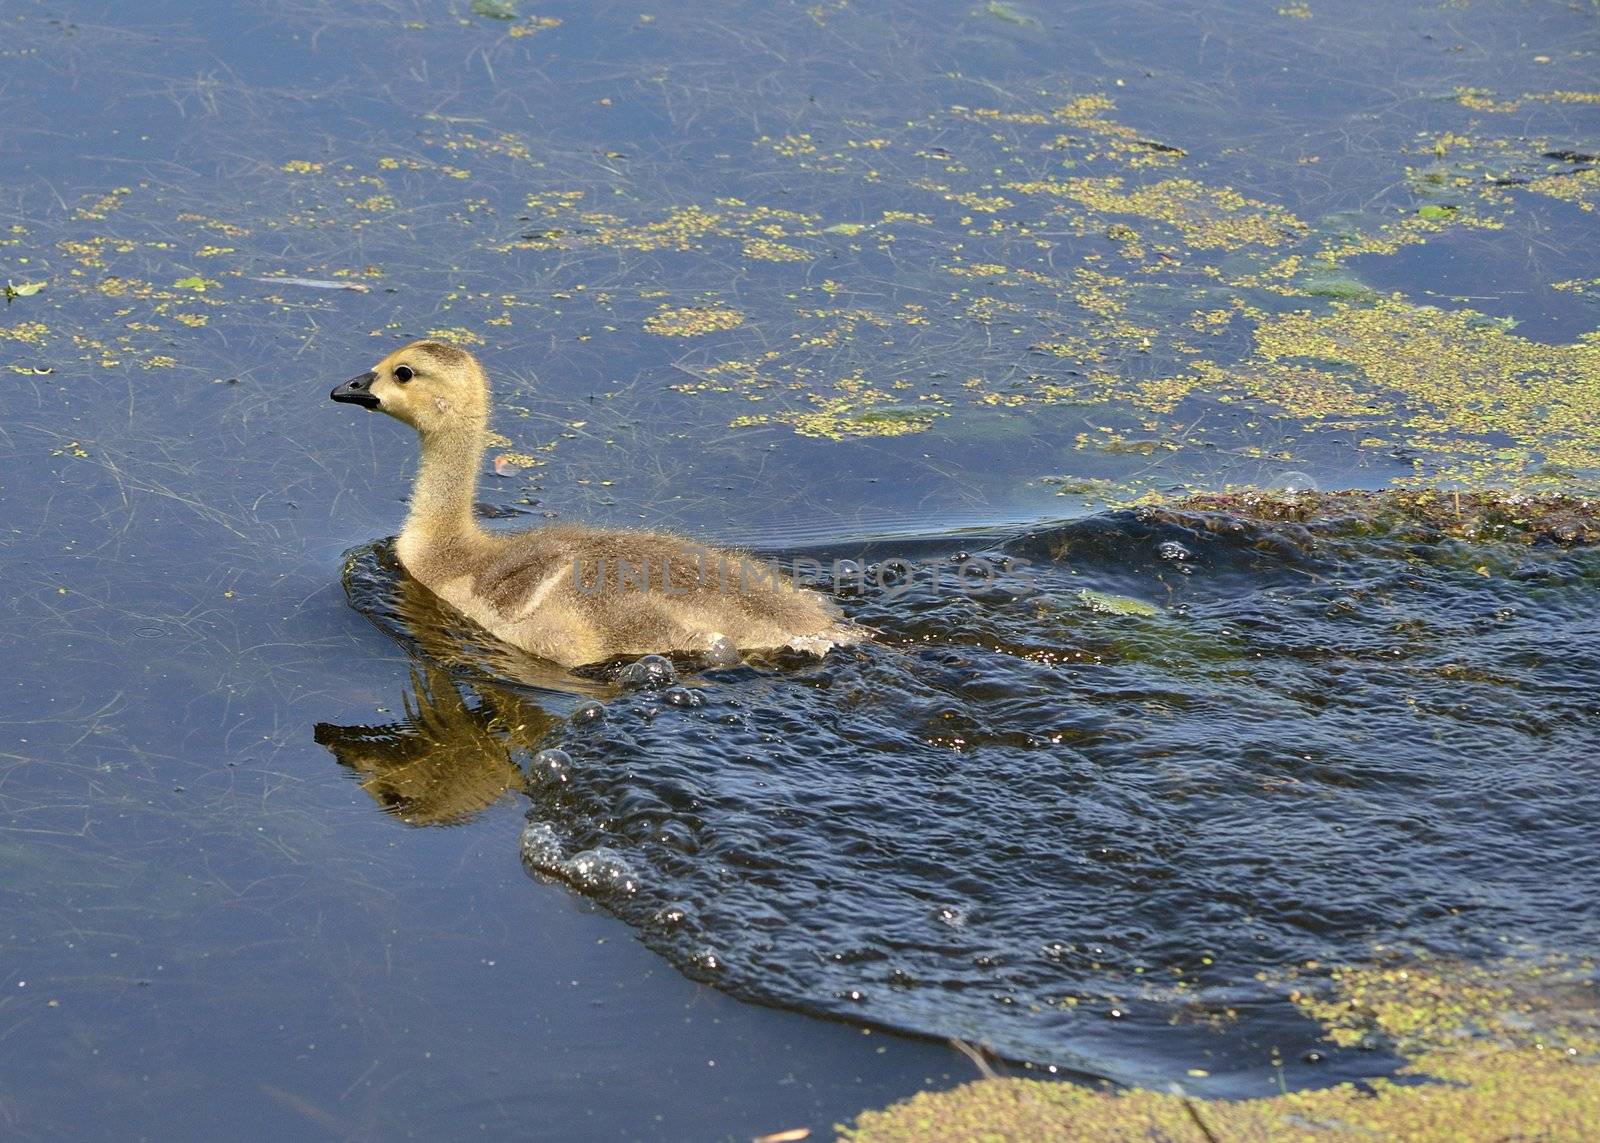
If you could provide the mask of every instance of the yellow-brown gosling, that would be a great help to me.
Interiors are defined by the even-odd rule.
[[[833,603],[818,592],[800,589],[739,552],[709,547],[664,532],[602,529],[575,524],[551,525],[513,533],[488,532],[475,519],[474,494],[485,445],[491,391],[484,370],[471,352],[425,339],[392,352],[371,370],[332,389],[332,399],[384,412],[414,427],[420,439],[421,460],[396,554],[411,576],[498,638],[543,659],[571,667],[620,656],[683,651],[728,658],[733,652],[790,648],[822,655],[834,646],[859,642],[866,633],[843,620]]]

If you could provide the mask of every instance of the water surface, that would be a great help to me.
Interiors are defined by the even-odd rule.
[[[1597,15],[1583,4],[758,4],[54,3],[20,0],[0,10],[0,273],[15,289],[0,318],[0,537],[9,584],[0,755],[0,1125],[24,1138],[460,1134],[706,1138],[829,1123],[972,1069],[943,1046],[860,1027],[987,1040],[1012,1058],[1135,1081],[1206,1069],[1221,1092],[1307,1082],[1388,1069],[1384,1051],[1296,1064],[1316,1036],[1255,974],[1403,938],[1456,956],[1531,944],[1556,954],[1592,947],[1594,919],[1577,839],[1592,806],[1593,548],[1492,536],[1473,541],[1127,514],[1127,504],[1231,487],[1508,486],[1593,494],[1600,465],[1595,202]],[[497,515],[658,524],[788,554],[1010,557],[1028,579],[984,597],[870,592],[850,605],[882,638],[858,654],[686,678],[704,704],[529,674],[474,641],[409,622],[379,553],[401,515],[413,445],[399,425],[328,404],[327,388],[421,334],[471,345],[495,375],[500,467],[481,494]],[[633,873],[632,893],[579,882],[565,863],[600,846]],[[547,745],[569,752],[569,782],[521,793],[515,771]],[[1096,612],[1080,589],[1142,599],[1155,614]],[[595,687],[611,716],[581,729],[566,716]],[[549,845],[523,845],[530,810]]]

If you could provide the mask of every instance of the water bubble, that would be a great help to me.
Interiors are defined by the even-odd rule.
[[[524,863],[541,872],[552,873],[558,870],[563,860],[563,846],[560,836],[550,823],[543,821],[529,821],[519,837],[519,849]]]
[[[718,634],[710,643],[705,653],[705,657],[712,667],[730,667],[739,665],[742,660],[737,647],[727,636]]]
[[[662,692],[661,699],[671,705],[688,708],[698,707],[704,705],[704,697],[695,691],[683,686],[672,686]]]
[[[637,878],[631,866],[619,852],[609,847],[597,847],[579,853],[562,863],[561,872],[579,888],[592,892],[610,892],[633,893],[638,887]]]
[[[651,654],[644,656],[622,668],[617,675],[618,682],[625,686],[643,688],[655,688],[667,686],[676,681],[677,673],[672,663],[664,656]]]
[[[953,906],[945,906],[938,909],[935,914],[935,919],[944,924],[954,928],[960,928],[966,926],[968,918],[966,910]]]
[[[1307,473],[1296,471],[1282,473],[1268,488],[1269,491],[1291,496],[1308,493],[1315,493],[1321,491],[1318,482]]]
[[[714,950],[708,949],[703,949],[696,952],[691,958],[691,964],[696,968],[704,972],[715,972],[720,970],[723,966],[722,962]]]
[[[1165,541],[1158,546],[1158,554],[1161,559],[1176,562],[1186,561],[1191,558],[1192,554],[1186,546],[1176,541]]]
[[[594,724],[603,721],[606,717],[607,711],[603,704],[594,700],[588,700],[575,707],[569,716],[571,722],[580,725]]]
[[[887,599],[898,599],[911,590],[917,573],[917,566],[907,559],[891,558],[869,566],[867,570],[868,577],[873,585],[881,590],[888,590]]]
[[[527,778],[530,785],[548,785],[566,783],[569,779],[572,759],[564,750],[552,748],[539,751],[532,759],[529,765]]]
[[[832,567],[833,589],[837,596],[860,595],[865,585],[865,571],[862,565],[855,560],[844,559],[835,561]]]
[[[654,922],[658,925],[665,927],[675,928],[691,921],[693,917],[693,912],[688,906],[681,903],[672,903],[657,910],[653,917]]]

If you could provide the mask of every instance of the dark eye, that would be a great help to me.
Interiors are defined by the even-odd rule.
[[[393,373],[395,380],[401,383],[409,382],[413,378],[414,374],[413,370],[409,367],[405,365],[399,365],[394,369]]]

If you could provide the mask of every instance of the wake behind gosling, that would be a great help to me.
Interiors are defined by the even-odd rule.
[[[437,341],[422,339],[391,353],[370,370],[332,389],[332,399],[389,414],[417,431],[422,452],[407,516],[397,542],[397,556],[408,573],[444,601],[506,643],[568,668],[621,656],[693,651],[721,659],[743,652],[788,648],[821,655],[834,647],[862,641],[867,633],[845,621],[831,599],[774,575],[753,574],[749,556],[659,531],[602,529],[578,524],[556,524],[515,532],[493,532],[481,526],[473,509],[489,419],[490,385],[482,365],[469,351]]]

